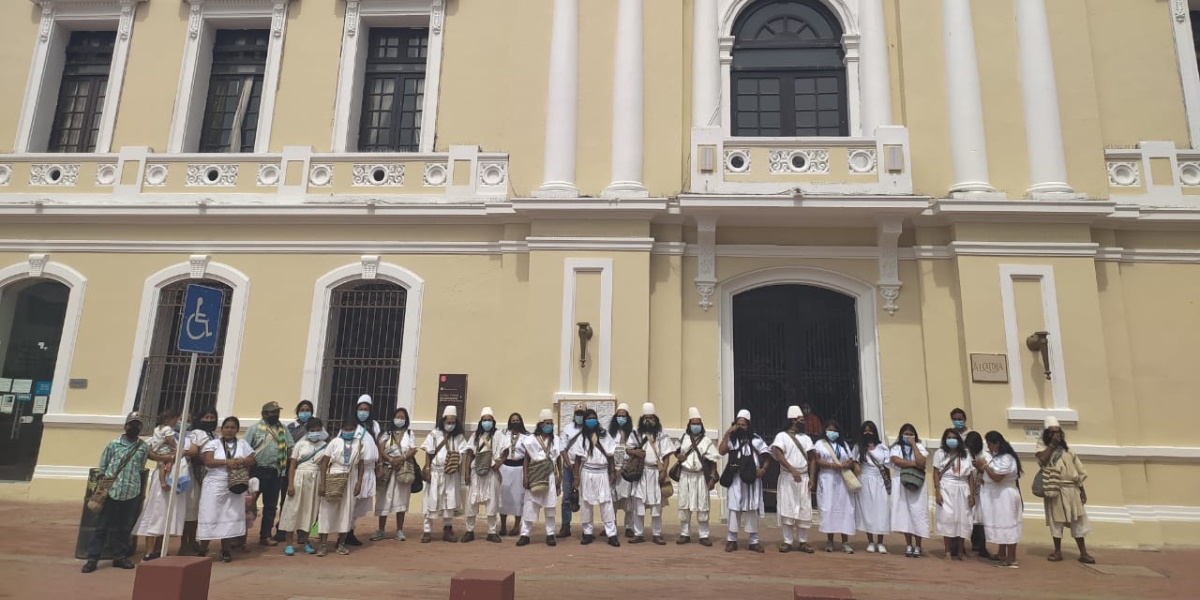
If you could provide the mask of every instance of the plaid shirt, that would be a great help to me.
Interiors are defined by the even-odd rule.
[[[131,442],[124,435],[108,443],[102,453],[99,466],[102,477],[115,477],[114,483],[108,495],[114,500],[121,501],[133,499],[139,496],[142,490],[140,473],[146,462],[149,448],[139,438],[136,442]],[[136,452],[119,474],[115,472],[129,452]]]

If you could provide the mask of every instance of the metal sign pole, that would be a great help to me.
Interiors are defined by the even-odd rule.
[[[172,513],[179,508],[175,505],[176,490],[178,484],[180,473],[182,452],[187,436],[188,419],[190,414],[190,405],[197,362],[198,353],[192,352],[185,391],[184,402],[180,418],[179,437],[176,446],[175,456],[172,471],[170,488],[168,495],[164,533],[161,556],[168,556],[171,536]],[[199,485],[199,482],[192,481],[190,485]]]

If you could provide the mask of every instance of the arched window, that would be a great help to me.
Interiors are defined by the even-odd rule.
[[[734,40],[731,74],[732,135],[753,137],[846,136],[849,130],[845,53],[841,40],[843,31],[835,15],[819,0],[765,0],[752,5],[740,15],[733,28]]]

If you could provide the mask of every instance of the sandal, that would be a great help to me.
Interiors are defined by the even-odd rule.
[[[220,555],[221,561],[225,563],[228,563],[232,561],[232,557],[231,553],[227,550],[223,550]]]
[[[1087,564],[1095,564],[1095,560],[1092,556],[1084,554],[1080,556],[1078,560],[1080,563]]]
[[[805,553],[812,554],[816,551],[806,542],[805,543],[801,543],[798,549],[799,551]]]
[[[1060,562],[1064,559],[1060,552],[1054,552],[1047,556],[1047,560],[1050,562]],[[1082,562],[1082,556],[1081,559]]]

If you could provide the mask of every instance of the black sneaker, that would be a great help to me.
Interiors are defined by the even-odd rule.
[[[615,536],[608,538],[608,545],[615,547],[620,547],[620,543],[619,539]]]
[[[474,533],[469,531],[465,533],[462,537],[460,541],[462,543],[468,543],[474,541],[475,537]]]
[[[530,538],[527,536],[520,536],[518,540],[515,545],[519,547],[524,546],[530,544]]]
[[[97,561],[92,561],[88,560],[82,567],[81,572],[85,574],[95,572],[98,566]]]
[[[580,545],[588,545],[594,542],[594,535],[584,534],[581,539]]]
[[[555,536],[551,535],[548,535],[546,539],[546,545],[552,547],[556,546],[556,541]]]
[[[356,534],[352,531],[348,533],[348,534],[345,540],[345,545],[357,546],[361,546],[364,544],[354,535]]]
[[[122,557],[114,559],[113,564],[114,568],[127,569],[134,569],[135,565],[126,557]]]
[[[277,542],[286,542],[286,532],[279,530],[278,529],[273,539]]]
[[[571,530],[569,525],[563,525],[558,532],[557,537],[564,538],[569,538],[571,535]]]

